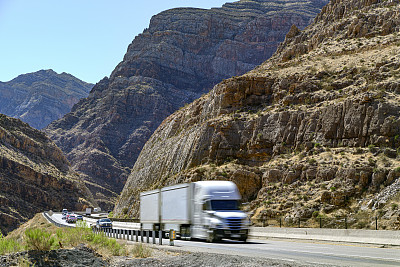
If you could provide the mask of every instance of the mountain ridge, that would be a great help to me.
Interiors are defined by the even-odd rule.
[[[0,210],[0,216],[1,220],[0,227],[1,232],[5,234],[15,228],[20,224],[33,217],[36,213],[51,209],[58,210],[65,208],[72,210],[81,210],[85,207],[90,207],[95,205],[93,197],[77,174],[72,171],[70,165],[58,147],[42,132],[31,127],[18,119],[13,118],[0,114],[0,201],[1,205]]]
[[[301,219],[311,226],[314,218],[320,216],[333,219],[346,216],[353,226],[357,224],[372,227],[371,217],[376,216],[385,221],[381,224],[388,229],[397,229],[396,222],[399,215],[400,172],[399,165],[400,101],[399,66],[399,2],[359,1],[343,1],[331,1],[312,24],[301,31],[295,27],[291,28],[282,44],[270,59],[244,75],[227,79],[217,85],[207,94],[165,119],[145,145],[134,166],[114,211],[117,216],[133,217],[138,215],[139,192],[177,183],[217,179],[234,181],[238,186],[244,201],[250,202],[244,208],[251,213],[254,222],[269,218],[281,218],[289,223]],[[360,31],[364,21],[370,21],[366,30]],[[350,7],[346,16],[342,16],[346,6]],[[352,7],[352,2],[357,2],[358,10]],[[332,22],[330,18],[336,14],[337,18]],[[393,27],[385,27],[388,20]]]
[[[26,74],[22,74],[15,78],[7,82],[0,82],[0,113],[17,118],[21,119],[36,128],[41,129],[45,127],[51,122],[58,119],[71,110],[72,106],[80,99],[87,96],[93,85],[82,81],[70,74],[64,72],[59,74],[52,70],[48,69]]]
[[[105,78],[95,85],[87,99],[81,100],[64,118],[52,123],[45,131],[66,154],[75,169],[83,174],[86,180],[106,188],[107,192],[91,188],[106,206],[114,206],[112,201],[122,189],[133,165],[144,144],[163,119],[181,107],[207,92],[222,79],[245,73],[261,63],[271,55],[294,22],[300,28],[304,28],[313,16],[309,14],[298,14],[300,7],[315,16],[326,1],[274,1],[282,4],[277,7],[273,15],[260,15],[260,10],[247,6],[256,4],[258,9],[267,10],[259,4],[266,1],[239,1],[220,8],[207,9],[173,9],[162,12],[152,17],[149,27],[136,37],[129,46],[122,62],[117,65],[109,78]],[[296,2],[296,7],[282,12],[278,9]]]

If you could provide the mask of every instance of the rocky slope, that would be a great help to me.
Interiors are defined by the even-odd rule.
[[[65,73],[58,74],[52,70],[41,70],[36,72],[22,75],[8,82],[0,82],[0,113],[13,117],[18,118],[29,124],[36,129],[41,129],[45,127],[51,122],[60,118],[71,110],[72,106],[80,99],[86,97],[93,86],[93,84],[86,83],[69,74]]]
[[[399,228],[400,218],[400,162],[398,154],[400,143],[400,63],[400,21],[398,1],[356,0],[331,1],[315,19],[314,23],[302,31],[293,26],[287,35],[285,41],[271,59],[245,75],[226,80],[219,84],[208,94],[170,116],[161,124],[144,147],[125,186],[114,213],[121,216],[136,216],[138,207],[138,192],[176,183],[208,179],[228,179],[237,182],[245,201],[250,201],[246,208],[253,213],[253,220],[282,216],[287,221],[304,218],[312,225],[314,216],[332,218],[348,216],[350,225],[369,226],[374,215],[385,221],[383,227]]]
[[[77,174],[72,171],[68,162],[58,147],[43,133],[16,119],[0,114],[0,225],[0,229],[3,234],[15,228],[22,222],[26,221],[32,217],[38,212],[51,209],[58,210],[65,208],[73,210],[79,210],[83,209],[85,205],[93,206],[93,198],[88,190]]]
[[[75,170],[84,174],[86,180],[92,183],[92,189],[97,199],[102,201],[104,207],[113,206],[113,199],[122,189],[134,163],[146,141],[164,119],[179,108],[199,97],[222,79],[247,72],[272,55],[293,23],[303,29],[326,2],[325,0],[307,1],[272,1],[258,0],[256,1],[242,1],[226,4],[221,8],[207,10],[191,8],[181,8],[164,11],[152,18],[148,29],[134,39],[129,46],[123,61],[117,66],[109,78],[105,78],[95,86],[88,97],[74,106],[73,110],[62,119],[51,124],[46,131],[67,155]]]

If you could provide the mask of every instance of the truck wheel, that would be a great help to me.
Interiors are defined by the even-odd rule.
[[[239,239],[239,241],[241,241],[245,243],[246,243],[247,239],[247,235],[243,235],[245,236],[241,236]]]
[[[211,243],[220,241],[222,239],[216,235],[215,230],[213,230],[213,231],[209,233],[207,238],[207,242]]]

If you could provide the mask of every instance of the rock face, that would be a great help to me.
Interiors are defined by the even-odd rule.
[[[85,206],[90,206],[94,205],[93,197],[77,174],[72,171],[68,162],[60,150],[44,133],[32,128],[19,120],[0,114],[0,225],[0,229],[3,234],[17,227],[21,223],[33,217],[36,213],[51,209],[56,210],[60,210],[66,208],[73,210],[82,210]]]
[[[36,129],[41,129],[45,127],[51,122],[60,118],[71,110],[72,106],[80,99],[86,97],[93,86],[93,84],[86,83],[69,74],[65,73],[58,74],[52,70],[42,70],[37,72],[21,75],[14,79],[8,82],[0,82],[0,113],[13,117],[18,118],[29,124]]]
[[[179,108],[199,97],[210,90],[213,85],[225,78],[245,73],[264,61],[271,56],[293,24],[300,28],[304,28],[326,2],[325,0],[311,1],[258,1],[242,1],[226,4],[221,8],[207,10],[191,8],[182,8],[167,10],[153,17],[148,28],[133,40],[128,49],[123,61],[116,67],[109,78],[105,78],[95,86],[88,97],[75,105],[72,111],[63,118],[51,124],[46,131],[67,155],[75,170],[84,174],[86,179],[93,184],[92,188],[96,198],[102,201],[104,207],[113,205],[113,199],[122,189],[134,163],[146,141],[164,119]]]
[[[384,188],[391,185],[398,191],[396,182],[400,175],[400,162],[396,152],[400,144],[400,127],[399,38],[400,20],[398,2],[356,1],[331,1],[317,17],[314,23],[302,31],[292,27],[284,42],[270,60],[244,75],[226,80],[215,86],[211,92],[165,119],[146,144],[134,166],[115,209],[115,214],[123,216],[123,209],[131,216],[138,215],[138,192],[171,184],[206,179],[226,179],[235,180],[246,199],[254,200],[246,208],[254,212],[253,220],[265,216],[310,217],[315,214],[334,216],[358,214],[365,203],[379,192],[384,196],[385,203],[375,207],[382,209],[378,215],[386,214],[395,221],[399,219],[398,200]],[[237,169],[247,171],[246,179],[236,180],[235,175]],[[392,221],[387,226],[395,229],[397,224]],[[372,202],[377,200],[372,200],[369,212],[375,212]]]

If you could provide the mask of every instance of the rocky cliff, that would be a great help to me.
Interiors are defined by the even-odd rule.
[[[229,179],[237,183],[245,201],[250,201],[246,208],[253,213],[253,220],[282,216],[288,222],[301,218],[310,220],[314,217],[336,218],[347,215],[350,224],[370,225],[370,219],[376,216],[386,221],[383,227],[399,228],[400,176],[400,162],[399,158],[400,134],[400,36],[399,1],[355,0],[330,1],[315,19],[314,23],[302,31],[293,26],[272,58],[245,75],[226,80],[215,86],[211,92],[165,119],[146,144],[134,166],[115,209],[115,214],[122,216],[136,216],[138,211],[138,192],[171,184],[208,179]]]
[[[33,217],[36,213],[51,209],[56,210],[60,210],[66,208],[73,210],[82,210],[86,205],[91,207],[94,203],[93,198],[83,182],[76,173],[73,172],[68,162],[58,147],[43,133],[16,119],[0,114],[0,225],[0,229],[3,234],[17,227],[21,223]]]
[[[69,74],[65,73],[58,74],[52,70],[41,70],[36,72],[22,75],[8,82],[0,82],[0,113],[13,117],[18,118],[29,124],[36,129],[41,129],[45,127],[51,122],[60,118],[71,110],[72,106],[80,99],[86,97],[93,86],[93,84],[86,83]]]
[[[190,8],[181,8],[168,10],[157,15],[152,18],[148,29],[134,39],[129,46],[123,61],[116,67],[109,78],[105,78],[95,86],[88,97],[74,106],[73,110],[62,119],[51,124],[46,131],[67,155],[75,170],[84,174],[86,179],[93,184],[92,190],[96,193],[95,197],[103,202],[103,206],[113,206],[113,199],[122,189],[134,163],[146,141],[164,119],[179,108],[199,97],[210,90],[213,85],[225,78],[245,73],[270,57],[293,24],[303,29],[327,1],[258,1],[242,1],[226,4],[221,8],[214,8],[209,10]]]

